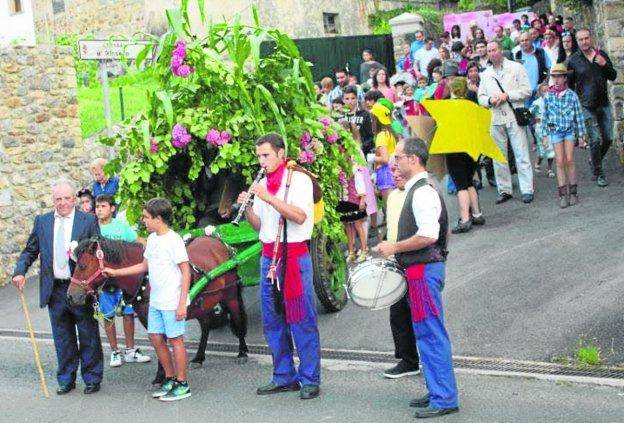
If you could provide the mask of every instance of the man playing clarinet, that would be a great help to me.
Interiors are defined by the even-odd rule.
[[[242,205],[249,195],[255,195],[253,207],[245,208],[245,217],[258,233],[263,246],[260,266],[261,278],[261,304],[264,335],[272,354],[274,368],[271,383],[257,389],[258,396],[300,390],[300,399],[311,399],[319,396],[320,372],[320,342],[312,282],[313,276],[311,259],[307,245],[313,230],[313,187],[311,179],[304,173],[287,168],[284,140],[278,135],[272,133],[260,137],[256,143],[256,153],[261,167],[266,170],[266,177],[251,185],[249,192],[242,192],[237,199]],[[300,361],[299,370],[294,367],[292,339],[297,349]]]
[[[413,326],[428,394],[410,402],[410,406],[416,407],[416,418],[436,417],[458,411],[458,397],[453,367],[451,344],[443,321],[442,290],[444,285],[448,219],[445,204],[441,197],[428,182],[428,175],[425,168],[428,157],[427,145],[419,138],[408,138],[399,142],[395,150],[394,155],[399,171],[406,181],[405,188],[407,195],[399,219],[397,241],[393,243],[385,241],[377,245],[377,250],[385,257],[394,255],[400,265],[404,267],[407,281]]]

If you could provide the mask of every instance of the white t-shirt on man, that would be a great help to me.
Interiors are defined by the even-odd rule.
[[[296,206],[303,210],[306,215],[304,223],[300,225],[292,221],[287,221],[287,242],[300,242],[310,240],[313,231],[314,223],[314,212],[313,187],[311,179],[305,174],[298,171],[294,171],[292,176],[291,185],[288,193],[287,204]],[[261,199],[256,197],[254,200],[253,209],[254,213],[260,218],[261,222],[259,234],[259,239],[265,243],[271,243],[276,241],[280,214],[276,209]],[[286,170],[283,176],[282,183],[276,194],[277,199],[284,200],[285,186],[288,170]],[[259,182],[266,187],[266,177]]]
[[[148,263],[149,280],[151,289],[150,296],[150,306],[160,310],[176,310],[180,299],[182,279],[182,273],[179,267],[180,263],[189,261],[185,245],[181,237],[174,230],[170,230],[161,236],[153,232],[148,236],[144,256]]]

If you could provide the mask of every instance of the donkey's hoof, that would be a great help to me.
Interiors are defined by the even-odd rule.
[[[246,356],[239,356],[241,357],[237,357],[236,360],[237,364],[242,365],[242,364],[246,364],[248,361],[248,357]]]
[[[203,362],[199,361],[192,361],[191,364],[191,368],[193,369],[197,369],[202,368],[203,364]]]

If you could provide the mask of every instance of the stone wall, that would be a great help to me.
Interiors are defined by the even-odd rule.
[[[88,168],[84,158],[76,93],[75,73],[70,47],[53,47],[41,45],[37,47],[0,47],[0,284],[6,283],[12,273],[14,263],[21,250],[25,245],[35,214],[52,210],[51,182],[60,177],[65,176],[77,181],[84,180]]]
[[[620,0],[596,0],[594,9],[595,23],[593,26],[597,30],[599,39],[598,46],[606,50],[618,74],[616,81],[609,84],[609,95],[615,122],[615,141],[618,142],[622,158],[624,158],[622,152],[624,141],[624,1]]]
[[[32,0],[35,25],[38,40],[49,43],[53,41],[54,37],[63,34],[81,34],[92,33],[99,37],[105,37],[112,34],[131,36],[138,32],[146,32],[158,34],[164,33],[167,28],[165,9],[179,5],[179,0],[58,0],[58,4],[63,4],[63,10],[53,8],[53,0]]]

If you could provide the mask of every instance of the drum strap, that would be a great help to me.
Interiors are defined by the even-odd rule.
[[[438,309],[432,297],[428,286],[425,279],[425,271],[426,265],[422,263],[418,263],[410,266],[405,269],[406,278],[408,283],[408,287],[409,293],[412,318],[413,322],[421,322],[427,318],[426,309],[428,303],[428,305],[432,315],[436,316],[440,315]]]

